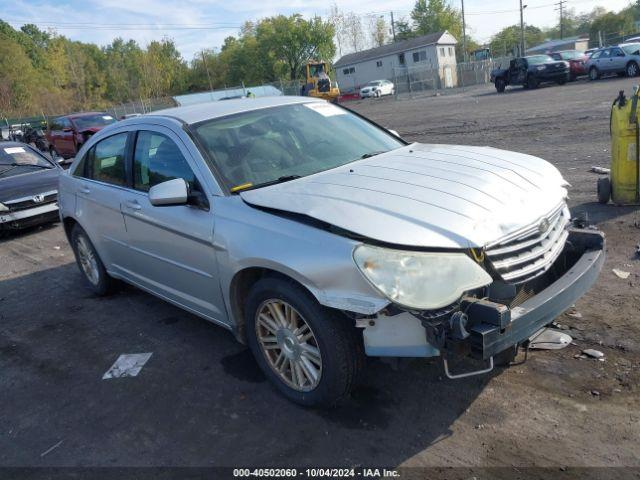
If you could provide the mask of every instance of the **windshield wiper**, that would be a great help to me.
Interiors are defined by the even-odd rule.
[[[281,176],[276,179],[258,184],[252,185],[254,184],[247,184],[246,188],[241,188],[231,189],[232,193],[237,193],[241,191],[245,191],[277,184],[282,183],[301,178],[301,175],[289,175],[285,176]]]
[[[379,155],[379,154],[386,153],[386,151],[374,151],[376,152],[371,152],[363,154],[360,158],[360,159],[364,159]]]

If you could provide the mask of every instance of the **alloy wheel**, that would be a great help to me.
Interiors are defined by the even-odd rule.
[[[82,269],[87,278],[93,285],[97,285],[100,279],[100,275],[97,260],[92,249],[88,244],[86,238],[80,236],[77,241],[77,249],[79,261]]]
[[[638,73],[638,66],[634,63],[630,63],[627,68],[627,75],[630,77],[635,77]]]
[[[299,312],[285,301],[278,299],[270,299],[263,302],[257,310],[255,321],[255,326],[258,343],[270,367],[289,387],[302,392],[310,391],[316,388],[320,381],[322,373],[322,358],[316,337],[310,326]]]

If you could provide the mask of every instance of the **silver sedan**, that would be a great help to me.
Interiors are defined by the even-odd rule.
[[[311,98],[279,97],[235,100],[182,107],[126,120],[101,130],[84,145],[59,185],[60,215],[81,271],[96,295],[109,294],[116,279],[125,281],[233,332],[240,342],[247,343],[264,373],[287,398],[304,405],[331,405],[348,395],[363,368],[366,356],[429,357],[444,355],[444,372],[452,378],[489,371],[496,357],[511,358],[518,346],[579,298],[595,280],[603,262],[604,241],[599,231],[572,230],[565,201],[568,184],[551,164],[531,156],[484,147],[409,144],[392,132],[339,106]],[[446,360],[462,355],[473,355],[479,366],[471,372],[453,373]]]

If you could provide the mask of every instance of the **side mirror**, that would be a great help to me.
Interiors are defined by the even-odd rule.
[[[180,178],[159,183],[151,188],[148,193],[150,203],[154,206],[160,206],[183,205],[187,204],[188,198],[188,186],[185,180]]]
[[[399,138],[401,138],[399,134],[396,130],[390,129],[388,129],[389,132],[395,136]]]

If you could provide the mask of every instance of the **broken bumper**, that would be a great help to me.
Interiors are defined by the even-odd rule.
[[[444,353],[448,356],[469,355],[481,359],[487,359],[509,348],[524,342],[535,332],[549,324],[585,294],[595,282],[604,262],[604,235],[599,231],[571,229],[563,253],[554,264],[556,268],[550,281],[537,289],[537,294],[515,307],[492,302],[485,302],[482,308],[478,308],[478,298],[463,298],[460,310],[468,314],[467,330],[470,335],[463,340],[451,340],[448,333],[444,347],[446,352],[442,352],[437,344],[430,342],[426,327],[417,316],[407,312],[398,312],[394,314],[380,313],[374,318],[368,317],[355,324],[363,329],[363,336],[366,354],[370,356],[389,357],[434,357]]]
[[[0,229],[19,229],[28,227],[43,223],[55,222],[59,220],[58,207],[57,202],[53,202],[38,207],[15,211],[15,212],[0,213]]]
[[[469,316],[469,323],[473,326],[469,329],[472,355],[478,358],[487,359],[511,347],[527,340],[533,333],[551,323],[554,319],[565,311],[587,292],[596,281],[605,259],[604,249],[605,243],[603,234],[596,230],[571,230],[565,250],[571,248],[570,254],[577,259],[560,277],[536,295],[510,310],[510,321],[501,326],[489,324]]]

